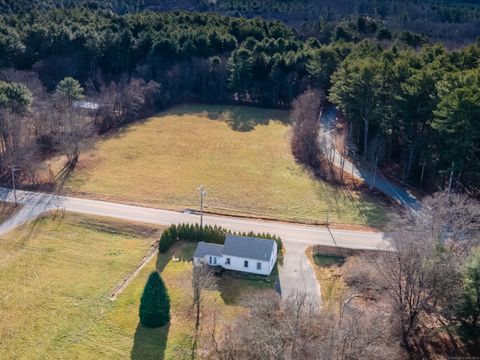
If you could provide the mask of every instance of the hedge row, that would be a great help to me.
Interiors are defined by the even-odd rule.
[[[198,242],[202,241],[210,243],[220,244],[224,244],[226,235],[228,234],[242,236],[254,237],[275,240],[279,251],[283,248],[281,239],[275,235],[272,235],[268,233],[256,233],[252,232],[246,233],[245,232],[241,233],[234,232],[218,226],[213,226],[207,225],[202,228],[197,224],[180,224],[178,225],[172,225],[169,227],[162,233],[159,244],[159,253],[165,253],[170,248],[175,241],[180,240],[194,242]]]

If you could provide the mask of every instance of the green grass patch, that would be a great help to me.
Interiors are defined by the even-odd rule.
[[[335,308],[341,300],[346,290],[346,285],[341,276],[340,266],[344,263],[345,259],[344,257],[327,254],[318,253],[314,254],[311,246],[306,253],[313,267],[317,280],[319,283],[321,291],[322,300],[325,307],[333,306]]]
[[[314,262],[316,266],[323,267],[329,267],[335,265],[341,265],[344,263],[345,259],[344,257],[332,255],[322,254],[314,254],[313,257]]]
[[[83,156],[67,187],[72,192],[88,196],[175,210],[198,207],[198,185],[204,184],[208,192],[206,199],[206,210],[226,214],[256,216],[304,222],[321,223],[326,222],[328,210],[331,223],[350,223],[375,226],[382,226],[387,220],[388,209],[373,199],[354,193],[352,199],[344,190],[333,187],[315,178],[300,165],[295,162],[290,150],[290,137],[291,127],[287,125],[288,112],[239,106],[184,105],[173,108],[158,115],[127,127],[117,134],[106,137],[97,142],[95,150]]]

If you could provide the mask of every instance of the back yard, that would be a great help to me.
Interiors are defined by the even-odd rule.
[[[288,113],[284,111],[237,106],[182,105],[173,108],[154,117],[132,125],[111,136],[98,141],[96,148],[83,156],[73,176],[67,184],[68,191],[79,195],[178,210],[198,207],[198,186],[203,183],[207,190],[206,204],[209,211],[228,214],[261,216],[277,219],[324,223],[328,215],[331,222],[378,226],[385,223],[388,210],[376,200],[356,194],[351,197],[344,189],[336,189],[316,179],[294,161],[290,151]]]

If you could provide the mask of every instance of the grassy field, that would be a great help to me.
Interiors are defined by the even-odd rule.
[[[191,309],[190,283],[191,265],[190,261],[195,245],[180,243],[168,253],[160,255],[156,261],[151,261],[128,286],[115,303],[107,299],[113,288],[133,270],[158,236],[158,228],[75,215],[67,215],[60,217],[48,216],[0,238],[0,359],[173,359],[190,359],[193,335],[193,315]],[[229,322],[245,310],[236,304],[241,295],[250,289],[271,288],[271,283],[226,277],[217,279],[217,286],[206,294],[202,331],[209,336],[214,312],[218,317],[218,326]],[[145,329],[139,325],[138,312],[139,300],[149,274],[154,268],[160,271],[170,293],[172,320],[169,327],[157,329]],[[180,257],[180,262],[169,261],[173,256]],[[199,351],[208,344],[200,342]]]
[[[114,286],[133,270],[152,244],[152,239],[157,237],[157,229],[131,224],[121,224],[90,218],[68,215],[64,217],[46,217],[0,238],[0,359],[39,359],[129,357],[136,328],[136,321],[132,329],[123,329],[115,323],[108,323],[108,318],[117,305],[107,298]]]
[[[338,190],[314,178],[292,159],[289,143],[290,127],[286,125],[288,113],[284,111],[235,106],[182,105],[171,109],[154,117],[127,127],[120,132],[97,142],[95,149],[82,157],[77,169],[67,184],[67,190],[73,193],[118,201],[179,210],[198,207],[198,185],[204,184],[208,192],[206,199],[207,209],[214,212],[243,215],[250,215],[288,220],[324,223],[329,209],[329,220],[336,223],[350,223],[377,226],[385,223],[388,210],[377,202],[353,193],[353,201],[344,190]]]

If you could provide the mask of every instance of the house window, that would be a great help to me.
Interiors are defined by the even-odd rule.
[[[244,267],[247,268],[248,268],[248,261],[246,260],[244,260]]]
[[[209,264],[212,265],[213,263],[212,256],[209,256]]]
[[[230,265],[230,258],[226,258],[225,265]]]
[[[257,270],[261,270],[262,268],[262,263],[261,262],[257,262]]]

